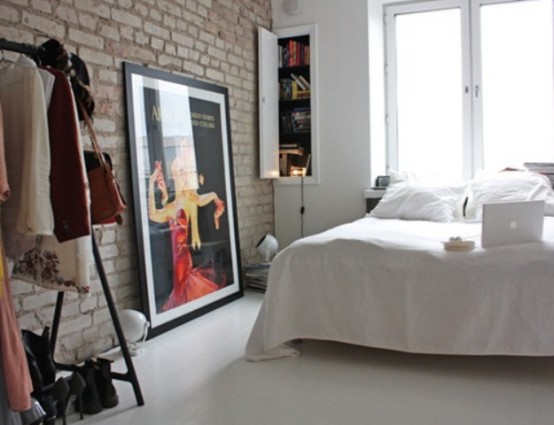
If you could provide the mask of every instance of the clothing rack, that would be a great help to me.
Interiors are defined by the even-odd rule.
[[[126,373],[111,372],[111,378],[131,383],[133,388],[137,404],[140,406],[144,405],[144,401],[136,372],[129,351],[110,289],[94,233],[94,230],[91,236],[94,259],[104,294],[113,323],[121,350],[127,369]],[[5,50],[11,51],[28,55],[39,60],[42,48],[30,44],[13,42],[0,37],[0,51]],[[52,326],[50,345],[52,357],[54,356],[56,342],[61,316],[65,292],[59,290],[57,298]],[[59,370],[72,371],[76,371],[78,366],[55,362],[56,366]]]
[[[43,49],[42,47],[38,47],[30,44],[24,43],[13,42],[0,37],[0,50],[6,50],[24,54],[29,55],[33,57],[39,57],[41,52]]]

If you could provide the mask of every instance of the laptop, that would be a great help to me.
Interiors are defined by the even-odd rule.
[[[483,210],[481,244],[483,248],[485,247],[542,241],[545,207],[545,201],[540,201],[529,201],[507,202],[492,203],[483,205]]]

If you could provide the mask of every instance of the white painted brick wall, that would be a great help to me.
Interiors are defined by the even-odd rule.
[[[273,200],[271,182],[258,179],[256,26],[269,27],[271,22],[271,0],[136,0],[67,0],[55,2],[43,0],[3,0],[0,5],[0,36],[11,40],[39,44],[50,38],[57,38],[69,51],[77,53],[87,63],[96,104],[95,125],[102,147],[111,154],[116,167],[116,173],[130,208],[124,215],[124,225],[106,228],[100,248],[111,289],[118,309],[139,308],[140,290],[135,232],[133,225],[129,161],[126,142],[125,105],[121,61],[144,64],[222,85],[229,89],[237,213],[241,248],[241,263],[247,264],[258,260],[255,245],[262,235],[273,230]],[[95,268],[91,263],[91,293],[83,298],[72,292],[66,294],[58,340],[56,357],[60,362],[81,360],[113,347],[116,342],[113,327]],[[11,284],[20,327],[40,332],[44,326],[51,326],[57,293],[24,282],[15,281]],[[91,144],[85,136],[85,145]]]

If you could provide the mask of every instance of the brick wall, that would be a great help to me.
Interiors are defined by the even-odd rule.
[[[68,51],[76,53],[87,63],[96,104],[95,125],[102,147],[112,155],[119,180],[127,199],[131,200],[130,171],[126,140],[123,82],[121,62],[126,61],[148,65],[228,87],[237,208],[242,264],[257,261],[255,245],[260,236],[273,229],[273,199],[271,183],[258,179],[257,84],[256,30],[258,26],[269,27],[271,22],[271,0],[101,0],[4,0],[0,5],[0,37],[38,45],[52,37],[62,42]],[[76,361],[103,351],[115,345],[114,331],[95,269],[91,263],[92,294],[83,299],[72,293],[66,294],[57,347],[57,360]],[[139,307],[139,286],[132,204],[121,227],[104,229],[100,247],[111,288],[118,309]],[[37,330],[51,324],[57,293],[26,283],[14,281],[12,286],[20,327]],[[14,54],[4,53],[7,58],[14,58]]]

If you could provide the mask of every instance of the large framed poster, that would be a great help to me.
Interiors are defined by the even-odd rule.
[[[150,336],[155,336],[244,295],[240,279],[240,254],[236,213],[227,88],[130,63],[124,63],[128,139],[132,174],[134,212],[143,303],[143,309],[151,324]]]

